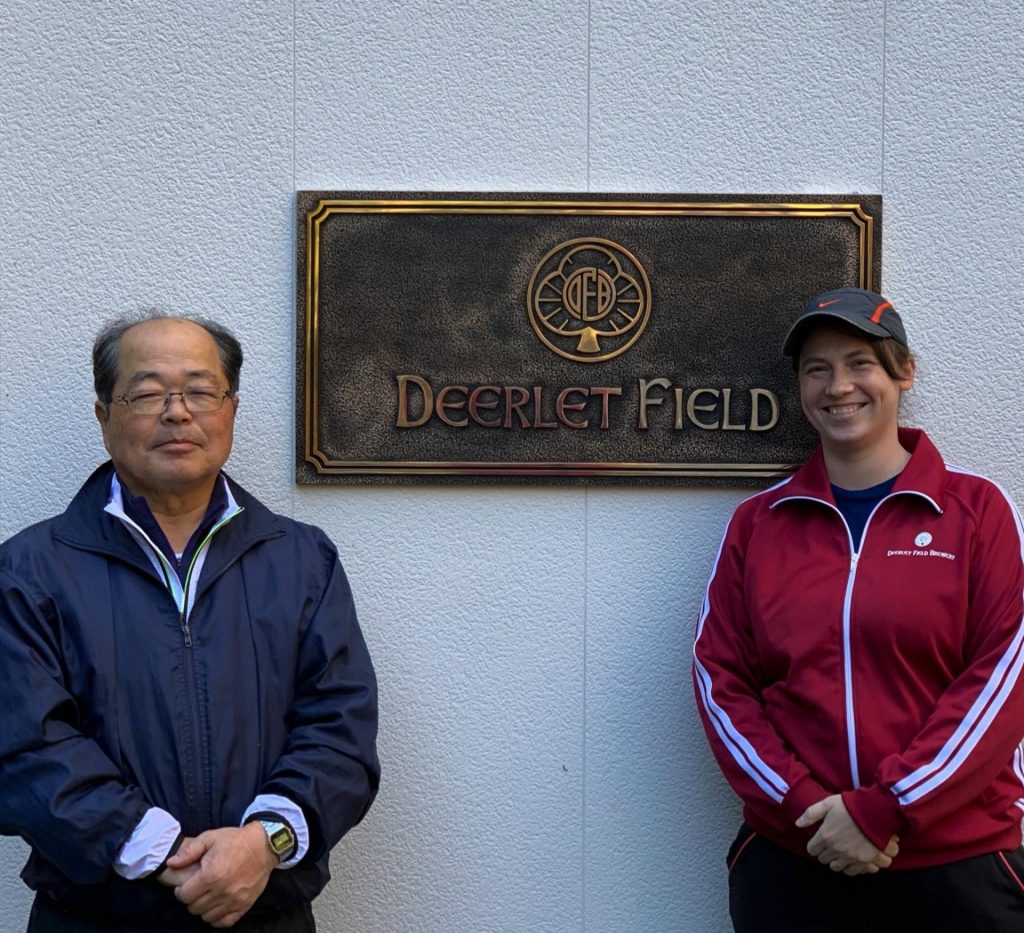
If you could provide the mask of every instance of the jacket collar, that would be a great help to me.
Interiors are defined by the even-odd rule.
[[[149,563],[121,520],[104,511],[109,499],[113,464],[109,460],[93,472],[74,497],[66,510],[55,519],[54,533],[57,538],[72,546],[102,552],[148,569]],[[276,516],[224,473],[232,495],[243,509],[218,536],[218,549],[223,557],[217,563],[232,561],[255,542],[283,534],[284,530]]]
[[[927,498],[940,513],[945,509],[945,465],[938,451],[923,430],[908,428],[899,428],[899,438],[901,445],[911,453],[910,459],[896,481],[891,494],[904,493],[913,493]],[[789,481],[778,487],[776,500],[772,506],[792,498],[811,498],[835,505],[822,450],[820,445],[808,460]]]

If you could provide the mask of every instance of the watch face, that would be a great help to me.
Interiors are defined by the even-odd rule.
[[[274,832],[269,836],[270,844],[273,851],[278,855],[282,855],[290,851],[294,845],[294,839],[292,834],[287,827],[281,827]]]

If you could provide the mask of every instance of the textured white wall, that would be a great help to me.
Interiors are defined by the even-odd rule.
[[[1017,371],[1024,355],[1022,223],[1021,30],[1018,0],[997,0],[975,8],[929,0],[726,0],[469,2],[350,0],[230,3],[7,0],[0,32],[0,538],[61,508],[103,452],[91,415],[88,349],[100,320],[143,304],[210,313],[237,329],[248,347],[237,446],[228,468],[276,509],[325,526],[341,548],[381,678],[383,789],[373,812],[334,854],[335,879],[316,906],[324,933],[717,932],[727,929],[723,859],[739,810],[710,761],[689,693],[688,654],[695,613],[721,528],[743,491],[379,488],[298,489],[293,484],[294,190],[305,187],[621,191],[881,191],[885,196],[885,287],[907,319],[924,361],[910,416],[930,430],[952,460],[992,473],[1024,501]],[[22,843],[0,841],[0,913],[18,930],[30,899],[18,880]]]

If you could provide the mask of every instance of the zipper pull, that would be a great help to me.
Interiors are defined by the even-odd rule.
[[[180,622],[180,626],[184,636],[186,647],[192,648],[192,641],[190,627],[184,613],[179,616]]]

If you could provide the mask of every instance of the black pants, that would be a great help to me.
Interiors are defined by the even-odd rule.
[[[815,861],[795,855],[756,834],[744,824],[728,855],[730,911],[736,933],[975,933],[1022,933],[1024,929],[1024,851],[993,853],[929,868],[902,870],[887,869],[871,875],[844,876]]]
[[[26,933],[170,933],[161,928],[107,920],[73,912],[61,906],[45,895],[37,894],[32,908]],[[315,925],[311,905],[307,904],[293,910],[271,915],[245,916],[229,929],[234,933],[315,933]],[[197,919],[194,927],[190,924],[188,929],[215,930]]]

